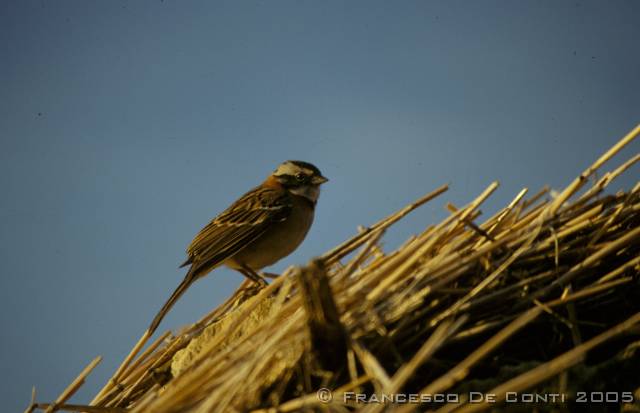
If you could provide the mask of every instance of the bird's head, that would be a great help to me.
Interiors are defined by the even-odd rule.
[[[272,176],[276,181],[292,194],[304,197],[315,203],[319,196],[320,186],[329,180],[322,175],[319,169],[310,163],[302,161],[290,160],[284,162],[277,167]]]

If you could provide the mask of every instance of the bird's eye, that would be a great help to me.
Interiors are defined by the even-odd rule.
[[[296,177],[297,181],[302,182],[306,179],[305,175],[301,173],[297,173],[295,176],[295,179]]]

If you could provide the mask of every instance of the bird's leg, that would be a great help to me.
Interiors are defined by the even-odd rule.
[[[265,278],[274,279],[280,276],[280,274],[274,273],[265,272],[261,272],[262,277]]]
[[[267,284],[268,285],[265,279],[259,274],[249,267],[245,265],[243,265],[238,271],[240,272],[246,277],[255,283],[264,288]]]

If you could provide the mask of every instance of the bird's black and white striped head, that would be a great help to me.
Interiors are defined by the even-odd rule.
[[[319,196],[320,186],[329,180],[323,176],[318,168],[311,164],[303,161],[290,160],[284,162],[277,167],[273,174],[277,181],[284,186],[287,190],[296,195],[302,196],[315,203]]]

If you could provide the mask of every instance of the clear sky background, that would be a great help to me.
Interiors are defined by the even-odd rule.
[[[562,1],[260,1],[5,1],[0,4],[0,319],[2,335],[0,398],[4,411],[23,411],[35,384],[39,401],[52,401],[94,356],[105,358],[73,401],[86,403],[113,372],[185,273],[176,267],[185,259],[185,248],[197,231],[233,200],[260,181],[284,159],[301,159],[315,163],[331,181],[324,187],[311,233],[297,252],[270,269],[276,272],[326,251],[355,232],[357,225],[369,225],[443,183],[451,183],[451,191],[398,225],[385,237],[388,249],[445,216],[445,201],[464,205],[495,179],[502,185],[483,209],[487,214],[504,205],[524,186],[536,191],[547,183],[561,189],[640,120],[640,1]],[[161,331],[192,322],[221,302],[243,279],[237,274],[223,268],[193,286],[164,321]],[[638,179],[638,167],[629,171],[617,185],[629,188]],[[640,149],[636,143],[625,152],[627,158]]]

